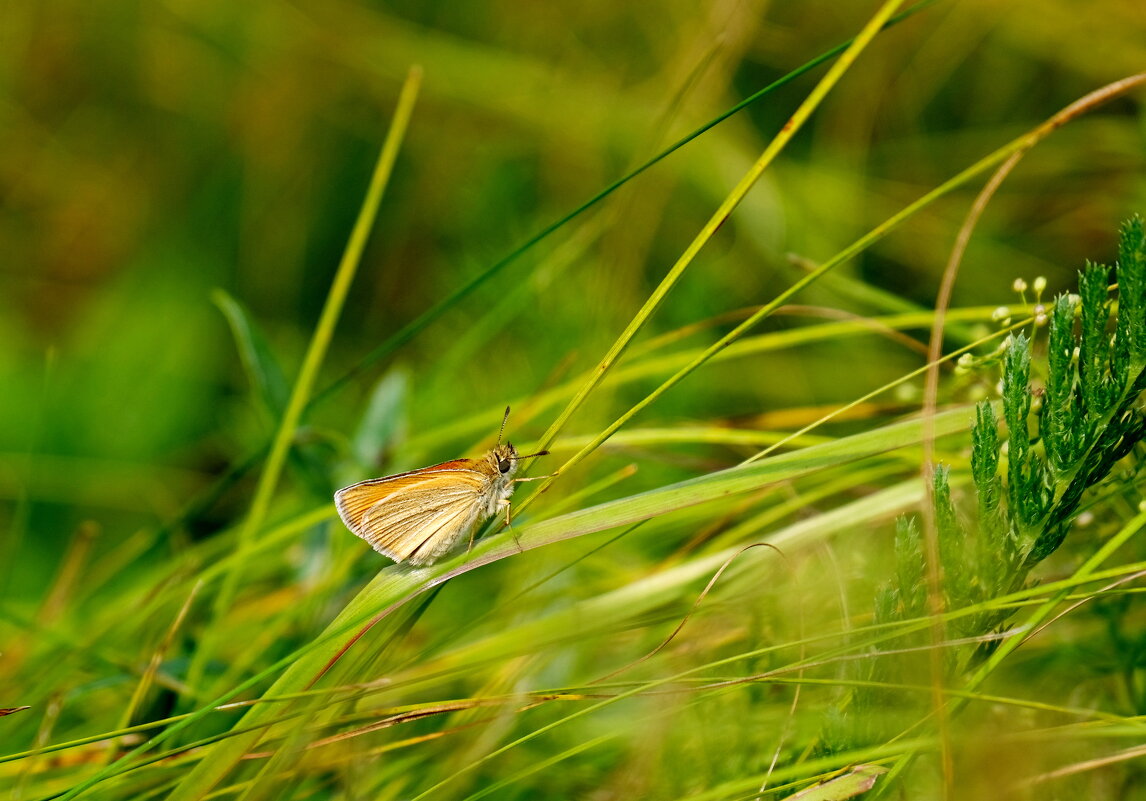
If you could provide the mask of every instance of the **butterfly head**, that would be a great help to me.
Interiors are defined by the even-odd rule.
[[[548,454],[547,449],[522,456],[512,444],[508,442],[501,444],[510,410],[507,406],[495,446],[485,457],[486,472],[494,478],[502,488],[512,487],[510,481],[517,482],[530,479],[512,479],[513,474],[518,470],[518,461]],[[513,490],[508,488],[506,498]]]
[[[510,478],[517,469],[519,456],[517,450],[512,444],[508,443],[497,445],[488,455],[490,461],[492,465],[496,470],[497,474],[507,479]]]

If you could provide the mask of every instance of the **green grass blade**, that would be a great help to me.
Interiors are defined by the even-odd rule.
[[[1070,578],[1056,584],[1033,588],[1045,592],[1054,589],[1053,595],[1038,606],[1018,628],[1024,636],[1013,636],[1004,640],[969,678],[963,689],[965,693],[972,693],[986,681],[1012,653],[1027,641],[1053,614],[1076,587],[1093,579],[1098,575],[1098,568],[1111,556],[1146,526],[1146,510],[1131,519],[1080,566]],[[907,750],[896,762],[888,777],[889,784],[905,770],[918,754],[916,750]],[[971,700],[971,696],[958,696],[950,702],[950,715],[956,714]]]
[[[383,146],[363,204],[340,263],[321,315],[259,481],[252,504],[238,537],[240,549],[253,540],[262,528],[295,431],[300,420],[364,249],[409,120],[421,81],[421,70],[414,68],[403,87],[393,121]],[[219,620],[230,605],[236,593],[244,562],[236,560],[224,575],[213,608],[214,617]],[[220,625],[205,629],[216,634],[205,635],[189,668],[187,683],[194,689],[202,678],[205,666],[223,629]],[[63,799],[75,798],[101,778],[103,771],[64,794]]]
[[[765,86],[675,142],[648,160],[611,183],[568,213],[544,227],[516,248],[454,291],[437,304],[406,325],[359,360],[355,367],[315,394],[312,403],[317,403],[329,397],[370,366],[397,350],[469,295],[542,241],[623,186],[700,136],[759,100],[848,50],[856,42],[854,37],[832,48]],[[883,29],[891,28],[939,1],[923,0],[883,23]]]
[[[523,547],[533,548],[584,534],[604,530],[693,505],[721,499],[734,494],[917,442],[923,430],[917,421],[909,421],[744,467],[734,468],[521,528],[520,537]],[[478,545],[471,560],[464,556],[419,571],[396,567],[383,570],[343,611],[322,635],[301,651],[290,654],[132,751],[122,760],[84,781],[64,797],[74,797],[111,775],[131,769],[134,756],[150,751],[233,697],[285,667],[288,669],[265,695],[278,698],[304,689],[331,658],[341,651],[348,636],[381,611],[386,612],[459,574],[518,552],[516,545],[503,539]],[[257,741],[270,716],[290,713],[290,709],[273,709],[268,705],[255,705],[232,729],[243,733],[219,743],[185,779],[172,799],[194,798],[218,781]],[[971,418],[970,410],[960,409],[938,415],[934,428],[939,435],[968,428]],[[682,578],[711,570],[710,559],[727,557],[721,554],[688,566]],[[665,577],[658,577],[657,584],[665,584]]]
[[[742,467],[734,468],[522,527],[517,534],[522,548],[529,549],[620,526],[698,504],[724,499],[733,494],[755,490],[765,485],[916,443],[923,433],[920,421],[908,421]],[[346,647],[346,638],[372,618],[380,619],[412,598],[466,572],[518,553],[518,546],[508,536],[478,544],[471,555],[462,555],[427,568],[414,570],[397,565],[383,570],[351,601],[321,636],[307,647],[276,664],[275,669],[290,665],[267,693],[278,696],[297,692],[309,686]],[[218,783],[259,739],[259,730],[223,741],[210,752],[178,788],[170,801],[189,801]],[[969,428],[973,416],[969,409],[958,409],[937,415],[933,428],[939,436]],[[253,707],[235,727],[252,728],[276,712],[265,705]],[[225,700],[212,701],[212,708]],[[706,561],[700,568],[711,569]]]
[[[338,268],[328,296],[258,482],[250,510],[238,534],[238,545],[241,549],[254,539],[262,528],[294,435],[302,416],[369,236],[413,109],[421,81],[421,69],[414,68],[410,73],[402,89],[391,126],[382,148],[363,203]],[[233,568],[225,574],[213,606],[214,617],[219,619],[232,604],[241,575],[241,562],[235,562]],[[194,689],[200,682],[207,661],[214,652],[215,640],[206,636],[195,654],[186,682]],[[209,627],[207,631],[218,631],[219,627]]]
[[[917,200],[803,277],[727,334],[716,341],[664,383],[632,407],[601,432],[586,446],[563,464],[558,473],[569,469],[584,459],[627,422],[710,359],[733,343],[799,292],[833,269],[869,247],[919,211],[972,178],[1001,163],[1016,152],[1031,147],[1046,126],[1040,125],[973,164]],[[541,482],[533,494],[519,505],[519,509],[527,506],[550,486],[556,478],[550,478]]]
[[[276,420],[281,418],[287,406],[289,395],[288,384],[282,369],[262,334],[241,305],[227,293],[217,289],[212,295],[213,301],[224,315],[233,334],[239,355],[253,391],[261,400],[270,418]]]
[[[572,416],[602,381],[699,253],[731,215],[765,171],[843,76],[891,16],[903,0],[888,0],[865,26],[820,82],[813,89],[709,219],[612,345],[585,382],[541,437],[537,447],[545,450],[553,442]],[[592,449],[585,449],[564,464],[561,470],[566,470],[581,460]],[[551,483],[549,478],[532,498]]]

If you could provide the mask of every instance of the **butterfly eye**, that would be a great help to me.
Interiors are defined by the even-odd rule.
[[[512,462],[507,459],[500,459],[498,465],[499,469],[502,474],[508,473],[512,467]]]

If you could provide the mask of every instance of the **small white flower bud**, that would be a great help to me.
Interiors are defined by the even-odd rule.
[[[1020,278],[1016,278],[1012,285],[1013,290],[1020,293],[1025,292],[1028,287],[1027,283],[1024,279]]]

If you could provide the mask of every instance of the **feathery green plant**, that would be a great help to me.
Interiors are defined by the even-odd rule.
[[[913,381],[926,371],[915,336],[936,318],[927,300],[877,277],[904,258],[900,226],[934,226],[957,193],[1064,122],[1059,116],[1014,138],[1017,115],[985,128],[979,105],[961,102],[983,64],[1007,64],[991,74],[990,95],[1023,92],[1024,64],[1055,62],[1054,25],[1039,30],[1036,63],[996,48],[1014,37],[948,36],[983,16],[924,0],[890,19],[803,130],[783,126],[806,79],[853,46],[853,16],[892,5],[883,0],[826,17],[813,7],[668,8],[657,14],[606,5],[562,21],[487,8],[465,16],[337,3],[300,16],[290,4],[179,8],[171,15],[38,15],[11,5],[21,42],[0,72],[15,87],[5,164],[22,180],[8,249],[44,289],[2,293],[4,419],[35,422],[4,443],[0,513],[4,592],[0,603],[0,790],[6,799],[270,799],[614,797],[832,799],[901,786],[880,766],[935,746],[920,697],[936,644],[920,524],[902,517],[895,533],[895,576],[870,613],[871,535],[931,493],[916,476],[924,436],[962,442],[971,428],[968,408],[945,409],[929,421],[890,419],[914,407]],[[1098,267],[1075,299],[1047,304],[1056,349],[1080,356],[1052,382],[1038,342],[996,352],[1017,402],[980,405],[970,461],[938,469],[934,496],[953,638],[1010,635],[1009,610],[1035,605],[1035,630],[1082,581],[1029,586],[1031,554],[1053,545],[1057,512],[1101,507],[1086,488],[1125,443],[1087,450],[1097,433],[1074,422],[1089,409],[1115,423],[1135,346],[1122,274],[1117,316]],[[471,453],[495,432],[506,402],[518,446],[578,405],[543,471],[586,456],[502,534],[418,572],[388,563],[338,525],[329,494],[340,484]],[[346,296],[316,320],[364,170],[377,102],[412,62],[426,66],[426,90],[369,246],[349,248],[330,298]],[[1030,700],[1075,716],[1084,736],[1142,740],[1134,684],[1065,705],[1053,691],[1060,668],[989,699],[974,687],[1022,638],[992,648],[945,642],[955,697],[1018,709]],[[651,289],[755,157],[793,142],[698,255],[672,292]],[[1127,634],[1106,677],[1135,676],[1134,593],[1113,590],[1085,606]],[[991,307],[954,306],[944,314],[956,357],[1008,332],[988,332]],[[1027,270],[1044,238],[983,225],[976,246]],[[1039,148],[1056,179],[1087,163],[1093,142],[1133,142],[1133,136],[1063,138]],[[1130,170],[1090,171],[1088,214],[1107,217]],[[1103,565],[1146,512],[1075,571],[1117,582],[1146,565]],[[1066,662],[1081,639],[1068,630],[1023,652]],[[1074,65],[1034,113],[1094,76]],[[1090,123],[1136,131],[1133,101]],[[848,41],[773,81],[827,35]],[[1018,219],[1031,193],[1000,194],[1000,219]],[[1017,733],[1062,743],[1058,719]],[[909,65],[927,66],[916,82],[879,81]],[[1012,460],[1008,411],[1027,431]],[[1085,298],[1094,331],[1103,319],[1109,336],[1082,337]],[[593,368],[612,341],[617,358],[602,379]],[[921,272],[941,254],[931,246],[910,256]],[[535,234],[494,262],[512,232]],[[1123,461],[1097,483],[1115,493]],[[858,716],[871,727],[861,745],[849,730]],[[154,80],[131,80],[141,52]],[[855,690],[850,707],[831,707],[841,689]],[[786,249],[807,272],[785,274]],[[1146,38],[1126,36],[1131,63]],[[973,486],[982,509],[963,508]]]
[[[1031,342],[1020,333],[1008,344],[1003,371],[1003,406],[1007,432],[1007,480],[1004,493],[998,473],[1001,446],[993,410],[985,401],[978,406],[973,436],[972,464],[980,520],[985,539],[978,561],[978,581],[970,582],[957,560],[943,561],[950,595],[986,598],[1019,586],[1032,569],[1061,547],[1086,491],[1099,486],[1146,433],[1146,417],[1137,401],[1146,383],[1146,249],[1141,218],[1136,217],[1122,226],[1117,267],[1117,299],[1108,291],[1110,268],[1089,263],[1079,274],[1080,299],[1059,295],[1049,317],[1045,386],[1037,412],[1032,416]],[[945,473],[936,472],[936,497],[946,489]],[[1118,318],[1113,335],[1108,327],[1112,314]],[[940,527],[940,541],[951,534]]]
[[[1020,332],[1005,342],[1002,363],[1002,408],[1007,437],[1001,438],[994,404],[984,400],[976,406],[972,431],[971,472],[977,503],[978,536],[973,538],[961,520],[952,497],[949,467],[938,465],[933,475],[933,500],[947,606],[955,609],[1020,587],[1032,569],[1061,547],[1086,492],[1104,483],[1117,463],[1146,436],[1146,416],[1137,401],[1146,384],[1146,246],[1140,216],[1123,224],[1120,239],[1116,298],[1109,293],[1110,267],[1088,263],[1079,274],[1080,296],[1060,295],[1039,322],[1049,321],[1043,390],[1032,389],[1032,340]],[[906,619],[917,615],[924,579],[918,564],[922,554],[917,542],[921,535],[914,523],[900,523],[897,534],[897,576],[876,604],[893,618]]]
[[[1117,266],[1117,294],[1110,294],[1110,267],[1089,263],[1079,272],[1079,296],[1059,295],[1049,315],[1039,314],[1035,325],[1049,322],[1042,389],[1033,389],[1033,372],[1044,360],[1032,358],[1034,340],[1019,332],[1003,345],[1001,403],[1006,432],[1002,438],[995,404],[985,400],[976,405],[969,473],[975,496],[975,526],[967,526],[953,497],[950,467],[939,464],[932,475],[932,501],[942,576],[942,595],[948,611],[978,606],[988,611],[952,618],[955,634],[976,639],[1002,629],[1013,612],[990,608],[991,600],[1024,587],[1032,570],[1062,545],[1088,491],[1113,491],[1126,480],[1110,476],[1115,466],[1146,437],[1146,419],[1139,398],[1146,385],[1146,241],[1140,216],[1122,225]],[[875,620],[878,625],[918,620],[927,614],[927,584],[920,528],[913,519],[901,518],[896,525],[895,573],[875,598]],[[869,680],[894,681],[912,673],[907,660],[918,655],[880,656],[864,669]],[[895,703],[891,690],[864,688],[855,694],[855,716]],[[945,660],[950,672],[965,670],[985,649],[965,648]],[[825,745],[847,741],[845,717],[838,709],[824,735]],[[921,647],[924,639],[919,628],[882,647],[901,648]],[[877,731],[866,725],[867,737],[886,734],[890,721],[884,715]]]

